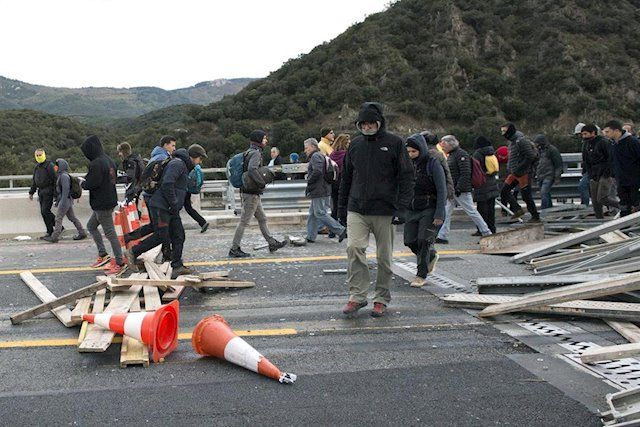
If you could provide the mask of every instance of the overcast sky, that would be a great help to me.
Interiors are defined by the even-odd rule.
[[[0,75],[30,83],[61,87],[109,86],[114,87],[153,86],[170,89],[192,86],[198,82],[222,78],[245,77],[263,77],[276,70],[287,60],[309,51],[317,45],[330,40],[367,15],[383,10],[390,0],[208,0],[0,0]]]

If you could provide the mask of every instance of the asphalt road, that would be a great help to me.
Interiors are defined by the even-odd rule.
[[[92,242],[64,242],[57,245],[0,241],[0,425],[200,425],[518,425],[552,425],[579,426],[600,425],[597,416],[556,388],[513,362],[512,357],[533,355],[534,351],[466,312],[445,307],[427,290],[410,288],[405,280],[395,277],[392,287],[392,300],[387,318],[375,319],[369,315],[371,304],[354,319],[345,319],[339,312],[347,297],[344,275],[322,275],[322,268],[345,268],[344,245],[322,237],[316,244],[301,248],[286,248],[274,254],[262,251],[246,264],[225,260],[231,229],[200,234],[189,230],[184,259],[195,263],[201,271],[232,268],[232,277],[256,281],[256,288],[203,293],[187,289],[181,300],[181,332],[190,332],[199,320],[214,313],[222,314],[234,329],[263,334],[244,338],[282,370],[299,375],[296,384],[284,385],[223,361],[201,357],[194,352],[188,339],[181,340],[178,348],[164,363],[143,367],[119,368],[119,344],[113,344],[106,353],[80,354],[68,341],[77,337],[78,328],[67,329],[49,314],[12,326],[8,315],[39,303],[31,292],[19,279],[15,271],[30,269],[56,296],[91,283],[96,272],[84,268],[95,255]],[[466,229],[453,232],[457,242],[445,248],[439,270],[465,278],[496,274],[524,274],[522,267],[508,263],[507,259],[468,253],[478,248]],[[261,242],[261,237],[253,231],[246,237],[245,250]],[[399,238],[395,247],[399,259],[413,260],[405,252]]]

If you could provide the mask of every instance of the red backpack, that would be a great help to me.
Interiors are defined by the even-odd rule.
[[[475,158],[471,155],[472,165],[472,184],[473,188],[479,188],[483,186],[486,182],[486,174],[480,162]]]

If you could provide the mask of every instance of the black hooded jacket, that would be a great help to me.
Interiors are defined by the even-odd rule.
[[[410,210],[419,211],[426,209],[435,209],[434,219],[445,219],[445,207],[447,199],[447,183],[444,168],[438,159],[431,157],[424,137],[419,134],[411,135],[407,140],[407,144],[416,147],[420,153],[418,157],[412,160],[413,165],[415,169],[415,179],[414,196],[410,204]]]
[[[173,214],[178,214],[183,207],[187,191],[188,181],[188,173],[195,167],[186,149],[181,148],[174,151],[172,155],[173,158],[164,168],[160,182],[159,189],[153,193],[149,205],[154,208],[165,210]]]
[[[116,166],[113,160],[105,154],[101,142],[97,136],[91,135],[85,139],[81,146],[81,150],[85,156],[90,162],[87,175],[82,183],[82,188],[90,191],[90,205],[93,210],[109,210],[114,208],[117,204],[116,179]]]
[[[348,148],[345,156],[339,194],[339,214],[342,219],[346,215],[346,211],[350,211],[365,215],[377,215],[392,216],[397,209],[404,209],[408,208],[413,197],[414,177],[414,172],[412,164],[401,138],[386,131],[385,120],[382,114],[382,105],[375,103],[364,103],[356,121],[356,127],[362,122],[379,122],[380,126],[376,134],[368,136],[360,135],[353,140]]]
[[[33,195],[37,190],[39,194],[44,193],[54,193],[54,186],[56,182],[56,174],[53,161],[46,160],[42,163],[37,163],[34,169],[32,183],[29,194]]]

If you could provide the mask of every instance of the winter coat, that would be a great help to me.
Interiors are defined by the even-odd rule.
[[[521,132],[517,131],[514,136],[510,139],[509,150],[508,167],[509,173],[519,177],[531,173],[536,157],[535,151],[531,141],[526,138]]]
[[[447,159],[443,153],[438,150],[435,146],[431,146],[427,145],[428,149],[429,155],[439,161],[439,162],[443,168],[445,174],[447,189],[447,200],[453,200],[455,193],[455,188],[451,174],[448,164]]]
[[[619,186],[637,187],[640,186],[640,144],[637,138],[632,135],[628,132],[625,132],[619,141],[613,143],[613,164],[616,180]]]
[[[582,161],[583,173],[588,174],[589,178],[596,181],[600,180],[602,178],[610,178],[612,173],[611,169],[612,163],[612,152],[611,142],[607,139],[598,135],[594,138],[583,141],[582,154]]]
[[[267,183],[260,173],[260,169],[263,165],[262,152],[262,148],[260,145],[252,143],[245,157],[244,162],[243,185],[240,190],[243,193],[261,195],[263,193]]]
[[[458,193],[472,192],[472,182],[471,177],[472,173],[470,156],[464,149],[457,147],[448,153],[448,157],[447,160],[450,172],[453,180],[455,192]]]
[[[414,140],[419,147],[420,154],[417,158],[412,160],[415,171],[415,177],[414,196],[411,201],[409,209],[415,211],[421,211],[427,209],[435,209],[434,219],[439,219],[444,220],[445,216],[445,209],[447,198],[447,187],[444,169],[439,160],[431,156],[430,151],[427,147],[426,141],[422,135],[418,134],[410,137]]]
[[[359,118],[364,117],[368,114],[376,117],[380,124],[378,131],[373,135],[359,135],[351,143],[345,156],[339,195],[339,216],[344,216],[347,210],[364,215],[377,215],[392,216],[397,209],[407,209],[413,197],[414,177],[414,169],[403,142],[401,138],[386,131],[385,119],[382,115],[382,108],[379,104],[371,103],[365,103],[360,111]],[[367,120],[357,120],[361,122]]]
[[[60,212],[61,211],[66,211],[73,204],[73,200],[71,196],[71,178],[69,174],[69,165],[67,161],[63,159],[57,159],[56,164],[58,167],[58,176],[56,184],[56,204]]]
[[[81,150],[85,156],[90,162],[87,175],[82,183],[82,189],[89,190],[90,196],[89,200],[92,210],[108,210],[112,209],[117,205],[116,180],[116,166],[113,160],[105,154],[100,140],[94,134],[83,141],[81,146]]]
[[[160,209],[169,212],[176,216],[183,207],[187,191],[188,179],[188,174],[194,166],[192,161],[186,149],[182,148],[174,151],[172,157],[174,158],[168,162],[164,168],[159,184],[159,188],[155,191],[151,197],[149,205],[154,208]]]
[[[473,200],[477,202],[483,202],[497,197],[500,193],[496,174],[490,175],[486,175],[486,162],[485,157],[495,155],[495,149],[491,146],[485,146],[474,151],[473,158],[477,160],[481,164],[482,168],[485,172],[486,181],[481,187],[473,189]]]
[[[122,168],[125,172],[124,180],[118,178],[116,182],[127,184],[125,195],[127,199],[131,200],[141,192],[141,176],[144,170],[143,160],[139,154],[131,154],[122,161]]]
[[[535,141],[539,154],[539,160],[536,169],[535,177],[540,181],[546,179],[559,180],[563,171],[563,163],[561,155],[558,149],[553,145],[548,143],[545,137],[537,137]]]
[[[333,150],[329,156],[329,158],[335,162],[338,166],[339,173],[341,174],[343,169],[344,162],[344,158],[346,154],[346,150],[337,150],[339,151]]]
[[[32,183],[29,192],[30,196],[34,194],[38,191],[38,194],[54,192],[56,180],[56,174],[53,161],[46,160],[42,163],[36,164],[33,174]]]
[[[305,192],[305,196],[311,199],[325,197],[329,196],[331,193],[331,186],[324,178],[325,156],[320,151],[316,151],[311,154],[308,162],[307,185]]]

